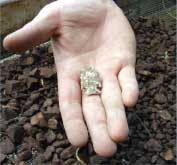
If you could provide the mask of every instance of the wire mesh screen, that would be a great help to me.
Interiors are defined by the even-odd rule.
[[[122,4],[120,0],[116,0],[116,3],[122,7],[126,15],[127,15],[130,17],[136,17],[134,18],[141,16],[152,16],[156,15],[156,16],[160,17],[160,18],[165,16],[166,19],[170,19],[173,18],[173,20],[176,16],[176,0],[133,0],[129,1],[127,0],[127,2]]]

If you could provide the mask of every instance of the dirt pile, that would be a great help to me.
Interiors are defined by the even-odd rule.
[[[0,65],[1,70],[0,85],[1,94],[0,99],[1,110],[0,111],[0,127],[1,131],[0,138],[0,162],[3,164],[15,164],[26,165],[31,163],[36,164],[41,164],[43,163],[55,165],[60,164],[65,165],[78,164],[75,154],[77,149],[70,145],[65,135],[58,105],[57,90],[57,83],[56,70],[54,64],[54,60],[50,48],[43,47],[41,48],[36,48],[27,54],[22,56],[19,60],[6,62]],[[87,146],[79,151],[79,157],[86,162],[92,164],[112,164],[135,165],[164,165],[175,164],[176,142],[175,132],[176,126],[176,102],[175,104],[176,80],[175,52],[176,48],[176,29],[175,25],[167,26],[157,20],[148,21],[142,17],[137,20],[132,22],[137,38],[137,63],[136,67],[140,90],[140,98],[138,104],[134,108],[126,110],[130,129],[129,138],[125,143],[118,144],[118,152],[111,158],[102,158],[94,153],[91,143],[89,142]]]

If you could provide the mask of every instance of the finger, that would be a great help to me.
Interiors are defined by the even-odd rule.
[[[100,155],[103,156],[112,156],[116,151],[116,145],[111,139],[109,136],[106,124],[106,118],[105,113],[101,100],[102,99],[98,96],[97,95],[87,96],[83,94],[82,103],[84,116],[88,127],[93,144],[95,152]]]
[[[77,80],[70,76],[64,76],[60,75],[58,87],[59,91],[59,101],[60,109],[62,117],[65,130],[68,138],[71,144],[80,147],[86,144],[88,140],[88,134],[86,126],[84,122],[84,121],[81,108],[81,95],[80,86]]]
[[[136,79],[135,70],[133,66],[127,66],[123,68],[122,69],[119,73],[118,77],[122,91],[122,95],[123,101],[126,106],[130,107],[135,105],[138,99],[139,93],[138,84]]]
[[[111,137],[114,141],[119,142],[126,140],[128,137],[128,131],[129,133],[128,125],[124,108],[122,100],[121,92],[116,75],[114,75],[110,76],[106,75],[103,77],[105,77],[103,81],[102,95],[102,99],[106,112],[108,129]]]
[[[49,39],[55,32],[57,28],[60,21],[59,18],[59,12],[58,8],[55,7],[57,6],[56,3],[58,2],[54,2],[44,7],[34,19],[29,23],[25,25],[25,26],[13,33],[8,35],[5,39],[3,43],[5,49],[13,51],[21,52],[31,48]]]

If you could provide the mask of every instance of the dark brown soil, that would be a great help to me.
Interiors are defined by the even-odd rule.
[[[79,164],[75,156],[76,152],[76,148],[70,145],[66,137],[63,127],[59,111],[57,93],[57,80],[53,57],[50,48],[43,47],[41,48],[36,48],[24,55],[19,60],[6,62],[0,65],[1,69],[0,86],[1,93],[0,98],[0,103],[1,107],[0,114],[0,127],[1,131],[0,138],[0,162],[4,165],[16,164],[23,165],[39,165],[44,163],[53,165],[62,164],[62,165]],[[175,94],[176,90],[176,70],[175,61],[176,39],[176,29],[175,25],[166,26],[163,22],[159,24],[159,20],[148,21],[142,17],[137,20],[132,22],[137,38],[137,76],[140,88],[140,96],[138,104],[133,108],[126,110],[130,129],[129,138],[125,143],[118,144],[118,152],[111,158],[104,158],[99,156],[94,153],[91,142],[87,146],[79,150],[78,155],[82,160],[88,164],[144,165],[172,165],[176,164],[176,138],[175,134],[176,124],[176,98]]]

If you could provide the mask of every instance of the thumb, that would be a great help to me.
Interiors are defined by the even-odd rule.
[[[59,27],[60,19],[59,5],[55,3],[58,3],[58,1],[56,1],[46,6],[45,6],[33,20],[20,29],[10,34],[5,38],[3,42],[3,46],[8,50],[18,52],[22,52],[42,43],[50,38],[56,31]]]

